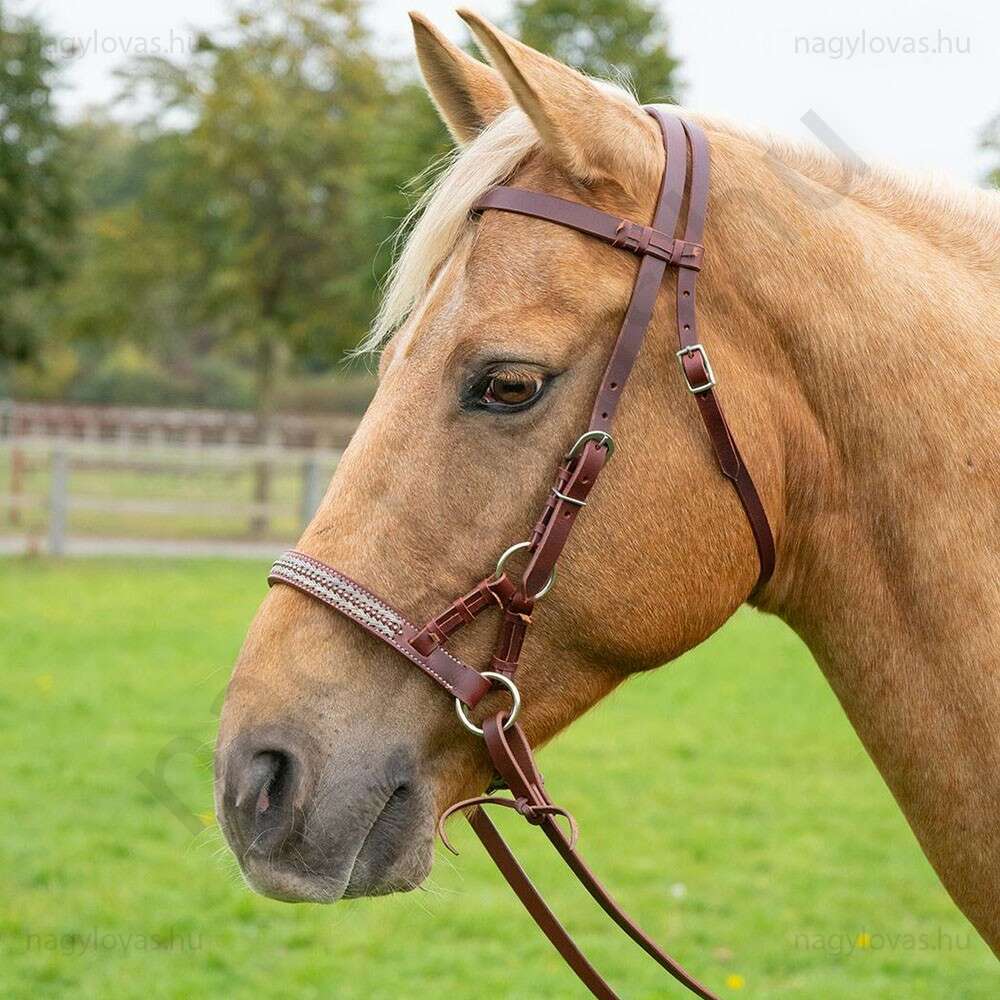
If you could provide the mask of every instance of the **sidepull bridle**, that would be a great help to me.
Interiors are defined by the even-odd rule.
[[[566,226],[639,256],[640,265],[623,323],[602,379],[589,424],[563,458],[546,503],[529,540],[510,547],[500,558],[495,572],[421,627],[412,623],[390,605],[337,570],[299,551],[286,552],[272,567],[268,582],[288,584],[333,608],[406,657],[455,698],[459,719],[467,729],[482,736],[497,774],[487,794],[455,804],[441,818],[442,839],[444,820],[456,810],[466,810],[470,823],[495,863],[538,925],[595,997],[616,1000],[616,995],[588,961],[539,894],[484,811],[483,805],[506,805],[540,827],[578,879],[618,926],[680,983],[707,1000],[715,997],[664,952],[621,910],[575,851],[576,823],[550,799],[525,736],[516,721],[522,704],[514,677],[533,608],[554,582],[556,563],[573,526],[615,445],[610,431],[618,401],[637,358],[667,267],[676,271],[678,358],[688,389],[693,394],[723,475],[731,482],[749,521],[759,557],[758,589],[770,578],[774,565],[774,542],[764,507],[727,424],[715,392],[716,380],[705,348],[697,339],[695,298],[696,280],[703,263],[702,239],[709,178],[709,151],[701,129],[656,107],[647,108],[662,132],[666,161],[652,226],[644,226],[558,197],[507,186],[494,187],[475,203],[474,213],[500,209]],[[462,662],[446,648],[449,637],[492,607],[501,610],[501,626],[488,670],[480,672]],[[512,699],[511,709],[486,718],[480,729],[466,715],[494,687],[506,688]],[[521,549],[527,554],[527,566],[516,581],[504,571],[508,559]],[[571,835],[567,838],[558,822],[568,817]],[[510,790],[511,798],[491,794],[502,789]],[[686,219],[680,219],[687,194]]]

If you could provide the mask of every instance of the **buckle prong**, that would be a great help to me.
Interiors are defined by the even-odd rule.
[[[560,500],[565,502],[582,508],[586,506],[586,501],[575,498],[568,495],[553,487],[551,493]]]

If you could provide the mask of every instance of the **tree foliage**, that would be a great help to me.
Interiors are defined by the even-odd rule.
[[[262,380],[282,350],[323,349],[331,353],[350,342],[367,323],[373,292],[369,223],[364,200],[365,163],[386,87],[354,0],[287,0],[242,8],[230,30],[219,37],[203,37],[191,59],[176,63],[162,58],[141,60],[131,74],[132,91],[144,89],[155,97],[156,117],[149,123],[162,142],[169,137],[168,156],[150,180],[142,204],[143,220],[167,250],[173,281],[182,292],[187,324],[210,323],[257,350]]]
[[[985,180],[995,188],[1000,189],[1000,114],[986,126],[983,132],[981,145],[983,149],[995,155],[997,159],[997,165],[987,173]]]
[[[9,254],[4,236],[0,294],[14,284],[47,281],[62,264],[69,277],[55,294],[33,302],[28,314],[44,348],[37,374],[18,383],[31,394],[66,394],[91,401],[130,400],[145,393],[158,401],[193,402],[223,405],[253,398],[266,421],[287,371],[304,376],[329,369],[365,334],[376,304],[378,284],[391,262],[393,233],[423,182],[412,180],[452,146],[408,57],[396,62],[380,53],[363,20],[364,0],[238,0],[225,23],[200,37],[194,50],[180,56],[140,56],[123,72],[122,102],[149,110],[138,123],[104,109],[69,127],[56,125],[48,90],[53,72],[40,31],[33,36],[34,69],[22,81],[24,111],[41,108],[32,136],[14,159],[25,166],[35,158],[42,169],[22,179],[20,214],[0,203],[4,217],[22,220],[27,249]],[[662,17],[642,0],[520,0],[514,5],[512,29],[528,42],[593,74],[613,77],[620,67],[645,99],[661,98],[673,93],[675,62],[668,53]],[[77,239],[68,244],[59,230],[71,212],[64,175],[70,162],[80,213]],[[13,297],[0,297],[0,336],[9,324]]]
[[[38,329],[32,318],[39,301],[29,292],[52,284],[63,275],[63,249],[73,218],[72,186],[64,131],[56,119],[51,95],[58,73],[50,40],[36,20],[12,17],[0,5],[0,360],[25,358],[36,349]]]
[[[645,0],[515,0],[510,23],[513,34],[524,42],[586,73],[600,78],[621,79],[644,102],[673,101],[678,91],[677,61],[669,52],[666,23],[659,5]]]

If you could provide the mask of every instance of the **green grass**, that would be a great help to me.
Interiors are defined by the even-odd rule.
[[[236,878],[211,819],[211,746],[219,697],[249,617],[264,591],[263,566],[207,561],[10,561],[0,562],[0,741],[5,769],[0,796],[0,996],[18,998],[336,997],[340,1000],[422,997],[574,998],[585,995],[521,911],[461,823],[452,831],[464,854],[453,863],[440,856],[428,892],[328,907],[283,905],[251,895]],[[697,975],[727,998],[993,998],[998,994],[996,961],[946,897],[805,648],[779,623],[745,611],[717,636],[668,669],[634,680],[541,755],[549,788],[582,822],[582,850],[631,911]],[[684,995],[613,930],[568,878],[537,833],[505,814],[498,817],[579,941],[629,999]]]

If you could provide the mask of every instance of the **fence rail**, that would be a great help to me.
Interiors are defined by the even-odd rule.
[[[341,453],[339,449],[313,449],[290,446],[221,444],[210,446],[160,443],[142,446],[134,442],[54,439],[30,436],[0,439],[0,537],[21,536],[56,555],[64,554],[71,538],[88,538],[92,549],[99,539],[211,542],[286,542],[294,539],[313,516]]]
[[[99,406],[79,404],[28,403],[0,400],[0,439],[60,439],[72,441],[108,442],[140,446],[172,445],[193,448],[220,446],[267,446],[308,450],[338,450],[345,446],[356,426],[358,417],[348,414],[305,415],[301,414],[276,414],[263,425],[253,413],[243,411]]]

